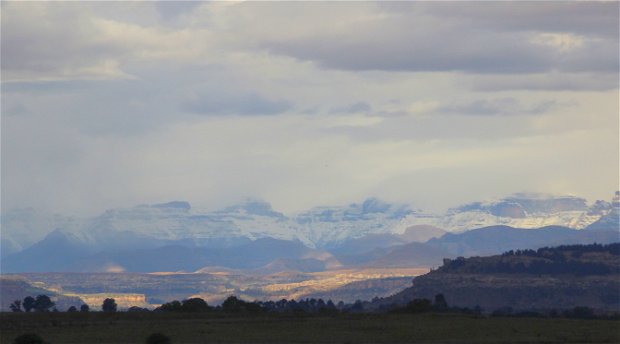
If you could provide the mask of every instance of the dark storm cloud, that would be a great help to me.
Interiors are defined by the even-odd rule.
[[[288,101],[282,100],[273,100],[254,93],[242,93],[233,95],[229,95],[210,93],[204,93],[185,102],[182,106],[183,110],[193,113],[208,115],[270,115],[285,112],[293,107]]]

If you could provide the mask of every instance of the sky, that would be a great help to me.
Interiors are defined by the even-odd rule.
[[[213,210],[250,198],[266,199],[279,211],[292,214],[315,206],[345,204],[373,197],[436,212],[469,202],[528,192],[579,195],[589,200],[610,199],[619,182],[619,2],[241,2],[1,2],[1,212],[26,207],[72,215],[95,215],[109,208],[182,200]]]

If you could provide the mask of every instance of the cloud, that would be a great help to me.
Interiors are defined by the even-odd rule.
[[[160,25],[154,20],[147,19],[158,15],[150,3],[139,4],[125,3],[118,6],[110,6],[94,3],[22,3],[3,4],[2,13],[2,60],[3,82],[32,82],[49,81],[133,79],[137,77],[127,71],[136,62],[149,63],[154,60],[175,61],[195,61],[208,53],[217,57],[217,52],[209,51],[209,45],[213,39],[208,31],[202,30],[191,31]],[[148,20],[138,20],[139,16],[120,13],[123,8],[129,13],[136,11],[145,13],[142,18]],[[175,6],[158,5],[166,8]],[[102,12],[109,17],[101,17]]]
[[[371,70],[394,71],[455,71],[469,73],[538,73],[556,70],[566,72],[594,72],[617,73],[618,39],[618,18],[609,14],[618,4],[602,4],[594,3],[565,6],[561,3],[544,4],[538,14],[538,5],[511,2],[493,4],[490,9],[478,15],[475,10],[483,7],[470,3],[430,4],[424,3],[402,12],[387,11],[384,15],[359,15],[326,30],[319,29],[312,33],[301,32],[297,37],[275,36],[263,38],[261,46],[274,53],[287,55],[303,60],[314,61],[323,67],[356,71]],[[553,34],[557,37],[565,37],[559,46],[556,40],[541,40]],[[566,49],[569,36],[581,42]],[[576,19],[578,26],[569,25],[573,19],[582,17],[583,12],[586,19]],[[329,4],[320,4],[327,11],[331,9]],[[528,26],[515,24],[521,21],[532,24]],[[293,28],[290,32],[300,32]]]
[[[548,2],[540,3],[321,2],[253,3],[210,2],[185,4],[142,2],[92,3],[2,3],[2,210],[26,206],[70,213],[99,212],[106,208],[182,199],[214,209],[251,196],[270,200],[277,209],[293,212],[317,205],[350,203],[372,195],[395,201],[443,207],[518,190],[571,191],[602,199],[617,183],[618,94],[617,3]]]
[[[368,103],[364,102],[357,102],[344,107],[337,107],[330,110],[331,113],[366,113],[370,112],[372,108]]]
[[[619,20],[617,13],[619,9],[619,4],[613,1],[605,2],[562,2],[542,1],[540,2],[497,2],[443,3],[420,3],[419,6],[424,8],[424,11],[447,20],[461,20],[468,21],[475,27],[496,31],[528,31],[560,33],[571,33],[579,35],[589,35],[615,38],[619,35],[617,28]]]
[[[474,90],[484,92],[497,92],[515,90],[544,91],[604,91],[617,89],[620,86],[618,74],[582,73],[559,73],[541,73],[521,75],[516,74],[510,75],[480,75],[466,79],[465,83]]]
[[[47,3],[2,3],[2,61],[3,81],[34,81],[77,79],[109,79],[130,77],[119,66],[118,58],[123,52],[117,47],[100,43],[97,30],[93,27],[87,16],[70,16],[72,10],[66,6]],[[57,25],[60,21],[64,25]]]
[[[204,93],[185,102],[181,107],[185,110],[194,113],[208,115],[269,115],[278,114],[289,110],[293,107],[288,101],[282,100],[271,100],[254,93],[236,94],[232,95],[212,93]]]
[[[483,116],[525,115],[540,114],[546,112],[552,108],[558,106],[557,102],[553,100],[548,100],[528,105],[524,105],[515,98],[506,97],[506,98],[483,99],[468,102],[461,104],[453,104],[442,107],[438,109],[439,111],[452,114],[457,114]]]

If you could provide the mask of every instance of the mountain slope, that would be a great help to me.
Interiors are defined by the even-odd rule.
[[[472,230],[462,233],[449,233],[437,239],[432,239],[427,242],[428,245],[445,250],[459,256],[490,255],[516,249],[534,249],[546,246],[573,244],[604,243],[616,242],[618,238],[614,232],[576,230],[564,227],[552,226],[536,229],[527,229],[504,226],[492,226]]]
[[[34,246],[23,253],[2,262],[4,272],[12,272],[16,271],[15,263],[22,263],[20,271],[37,272],[53,271],[96,272],[126,272],[195,271],[208,266],[218,266],[235,269],[256,269],[278,260],[282,260],[292,262],[296,260],[312,260],[315,270],[319,263],[324,269],[339,264],[328,252],[311,249],[298,242],[281,240],[270,238],[262,238],[240,246],[227,248],[215,248],[193,247],[176,244],[147,249],[117,250],[108,250],[95,253],[85,250],[81,250],[74,245],[70,246],[66,243],[66,239],[59,241],[60,246],[51,246],[56,242],[52,240],[46,241],[49,246]],[[41,262],[45,256],[51,256],[54,258]],[[58,232],[59,237],[63,234]]]
[[[364,264],[367,267],[382,267],[387,268],[410,267],[422,267],[433,268],[441,265],[443,259],[455,257],[454,255],[444,250],[426,244],[413,242],[408,244],[392,247],[386,250],[384,254]]]

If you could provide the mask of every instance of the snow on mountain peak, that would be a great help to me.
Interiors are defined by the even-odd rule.
[[[172,243],[177,242],[190,243],[201,246],[233,245],[237,243],[264,238],[299,241],[310,247],[327,247],[371,234],[402,234],[410,227],[418,225],[429,225],[448,231],[457,232],[494,225],[504,225],[521,228],[536,228],[553,225],[582,229],[610,213],[612,206],[611,202],[599,201],[588,207],[584,199],[572,196],[549,196],[516,194],[499,200],[488,202],[475,202],[451,209],[445,214],[427,214],[412,210],[407,205],[386,203],[376,198],[370,198],[360,203],[353,203],[346,206],[317,207],[295,216],[288,217],[272,209],[271,205],[263,200],[251,199],[218,211],[207,212],[194,208],[187,202],[177,201],[160,204],[111,209],[96,217],[80,220],[47,221],[43,219],[33,222],[33,216],[29,212],[4,215],[2,219],[3,228],[2,249],[9,253],[32,243],[22,239],[18,234],[25,228],[34,228],[43,224],[54,224],[47,232],[59,228],[94,245],[115,245],[121,242],[139,243],[144,242]]]

